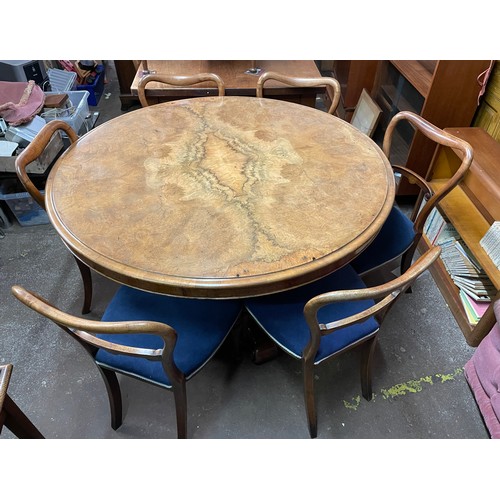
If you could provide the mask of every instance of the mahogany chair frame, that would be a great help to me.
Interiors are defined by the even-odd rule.
[[[370,288],[349,290],[342,290],[325,293],[312,298],[305,304],[304,315],[310,331],[310,339],[302,354],[303,381],[304,395],[309,431],[312,438],[317,437],[317,418],[314,388],[314,366],[327,359],[331,359],[353,348],[361,347],[361,384],[363,397],[368,401],[372,399],[372,362],[376,343],[380,329],[315,364],[315,359],[322,337],[328,335],[334,335],[337,330],[366,320],[373,315],[380,326],[384,318],[396,301],[417,278],[437,259],[441,252],[441,247],[433,247],[422,256],[409,268],[405,274],[387,283]],[[326,305],[340,302],[366,300],[375,300],[375,305],[357,314],[326,324],[319,323],[317,317],[318,311]]]
[[[407,111],[401,111],[392,118],[385,132],[382,149],[389,161],[392,142],[396,126],[402,121],[407,121],[418,131],[438,144],[452,148],[462,157],[461,164],[455,173],[440,189],[435,192],[424,178],[412,171],[408,166],[392,165],[394,172],[400,174],[407,179],[410,184],[416,184],[420,189],[420,194],[409,219],[412,221],[415,235],[411,245],[403,254],[361,274],[364,277],[374,271],[379,271],[381,267],[392,270],[400,257],[400,273],[402,274],[410,267],[416,250],[423,233],[423,229],[427,218],[433,209],[464,177],[471,165],[473,158],[473,149],[469,143],[444,131],[413,112]],[[369,252],[369,246],[365,251]]]
[[[20,286],[16,285],[12,287],[12,294],[25,305],[36,312],[48,318],[81,344],[87,353],[91,356],[101,375],[105,384],[109,400],[111,415],[111,427],[115,430],[121,426],[123,419],[121,389],[115,371],[100,365],[94,358],[100,348],[112,353],[145,358],[152,361],[161,361],[164,370],[172,384],[172,388],[153,382],[147,382],[173,392],[175,402],[178,438],[187,438],[187,413],[186,378],[183,372],[179,370],[174,361],[173,354],[177,340],[177,332],[167,324],[153,321],[130,321],[108,322],[84,319],[62,312],[36,293],[28,291]],[[156,335],[162,338],[164,345],[161,349],[138,348],[121,345],[98,338],[95,334],[137,334],[139,333]],[[122,374],[144,381],[146,381],[129,373]]]
[[[256,92],[256,96],[260,98],[264,97],[264,85],[266,81],[273,80],[297,87],[310,87],[329,86],[332,90],[332,101],[328,111],[329,114],[334,114],[338,106],[341,95],[341,88],[339,82],[335,79],[331,77],[303,78],[305,77],[294,77],[275,72],[269,71],[262,74],[257,81]]]
[[[16,159],[15,163],[15,167],[17,175],[24,188],[43,209],[46,209],[45,202],[45,195],[38,190],[28,175],[26,169],[28,165],[39,157],[47,146],[54,134],[60,131],[64,131],[72,144],[78,140],[78,136],[71,126],[67,123],[61,120],[54,120],[47,123]],[[82,314],[86,314],[90,312],[92,299],[92,275],[89,267],[87,266],[73,254],[72,254],[78,266],[83,281],[84,289],[84,302],[82,308]]]
[[[41,433],[10,397],[7,392],[13,367],[12,364],[0,365],[0,435],[4,426],[10,430],[14,435],[21,439],[43,439],[44,437]]]
[[[137,90],[139,99],[142,107],[147,107],[149,104],[145,94],[146,87],[149,83],[154,82],[166,84],[178,87],[183,87],[205,82],[210,81],[214,82],[217,86],[219,96],[225,96],[225,85],[221,77],[213,73],[201,73],[187,76],[158,74],[154,73],[155,74],[148,74],[140,79]]]

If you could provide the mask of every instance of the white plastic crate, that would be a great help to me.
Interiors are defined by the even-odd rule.
[[[84,123],[89,123],[85,121],[90,115],[88,100],[89,92],[85,90],[83,91],[71,91],[65,92],[68,96],[71,105],[67,108],[55,108],[42,112],[41,115],[47,123],[53,120],[61,120],[67,122],[74,130],[78,135]],[[54,94],[60,94],[60,92],[46,92],[47,95]],[[89,130],[84,129],[81,133],[85,133]]]
[[[48,77],[49,79],[51,92],[65,92],[70,91],[76,87],[76,80],[77,74],[74,72],[56,69],[56,68],[47,70]]]

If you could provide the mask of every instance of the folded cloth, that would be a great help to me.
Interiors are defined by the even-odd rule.
[[[493,304],[496,322],[492,329],[480,343],[470,360],[464,365],[464,372],[467,382],[469,383],[486,426],[492,438],[500,438],[500,299]]]
[[[26,82],[8,82],[0,81],[0,115],[9,125],[16,126],[31,121],[43,108],[45,99],[45,95],[41,88],[32,80]]]

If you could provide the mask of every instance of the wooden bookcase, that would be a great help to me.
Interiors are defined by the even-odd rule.
[[[467,141],[475,151],[473,162],[463,181],[447,195],[438,205],[438,209],[454,226],[465,243],[486,272],[496,289],[496,299],[500,298],[500,272],[480,245],[480,241],[495,220],[500,220],[500,144],[481,128],[475,127],[445,128],[446,131]],[[495,321],[492,305],[474,328],[469,324],[458,293],[458,289],[451,279],[442,262],[439,258],[431,268],[431,273],[463,332],[468,344],[475,347],[491,329]],[[426,178],[436,191],[459,167],[461,160],[457,152],[439,145],[435,150]],[[419,246],[420,251],[426,251],[430,245],[424,234]]]
[[[478,97],[481,87],[477,80],[478,76],[489,67],[490,61],[464,61],[450,60],[428,61],[406,61],[380,61],[372,95],[384,112],[374,138],[377,142],[381,141],[385,128],[392,117],[401,110],[413,111],[440,128],[451,127],[470,127],[478,105]],[[401,124],[398,128],[395,136],[393,163],[405,164],[418,174],[424,176],[428,170],[436,145],[420,133],[415,133],[409,124]],[[417,195],[416,188],[403,180],[397,195]]]
[[[343,119],[350,122],[354,110],[360,97],[363,87],[370,95],[372,92],[379,63],[377,60],[335,60],[332,66],[332,74],[339,82],[341,86],[341,100],[338,109],[338,115]]]

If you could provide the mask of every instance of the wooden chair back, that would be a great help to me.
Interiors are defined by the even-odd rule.
[[[341,93],[340,83],[335,79],[331,77],[303,78],[305,77],[294,77],[270,71],[262,74],[257,81],[256,92],[256,96],[262,98],[264,93],[264,85],[266,81],[273,80],[297,87],[311,87],[326,86],[331,88],[332,92],[332,101],[327,113],[334,114],[339,104]]]
[[[411,217],[413,222],[417,240],[420,239],[426,219],[437,203],[457,185],[463,179],[473,160],[473,149],[469,143],[444,131],[413,112],[407,111],[401,111],[392,118],[385,132],[383,144],[383,153],[390,159],[391,146],[396,126],[402,121],[407,121],[418,131],[438,144],[452,148],[463,158],[460,166],[452,177],[435,192],[423,178],[411,170],[411,166],[392,165],[394,171],[407,178],[410,183],[418,185],[422,192],[422,197],[427,201],[423,206],[418,202]]]
[[[149,104],[145,94],[146,88],[149,83],[154,82],[166,84],[177,87],[183,87],[210,81],[216,83],[218,90],[218,96],[225,96],[225,85],[221,77],[213,73],[201,73],[187,76],[158,74],[154,73],[155,74],[148,74],[142,78],[140,80],[138,84],[138,96],[142,107],[147,107]]]
[[[66,133],[72,145],[78,140],[78,135],[74,130],[67,122],[60,120],[53,120],[44,125],[35,137],[15,160],[15,168],[17,176],[25,189],[30,195],[41,207],[45,209],[45,195],[34,185],[26,171],[27,166],[41,155],[55,133],[62,131]],[[90,269],[74,255],[74,257],[82,277],[84,288],[84,301],[82,309],[83,314],[90,312],[92,297],[92,279]]]
[[[373,395],[372,386],[372,363],[373,355],[381,325],[387,313],[397,300],[413,283],[420,275],[432,265],[441,253],[441,247],[432,247],[411,266],[405,273],[390,281],[374,287],[339,290],[332,291],[318,295],[310,299],[305,303],[303,311],[310,335],[309,340],[302,352],[302,361],[304,393],[309,430],[311,437],[317,437],[317,417],[314,390],[314,369],[316,357],[323,337],[330,335],[340,334],[340,330],[350,326],[365,322],[371,318],[375,319],[373,327],[355,340],[325,357],[321,361],[335,357],[354,348],[361,348],[361,387],[363,397],[367,400],[371,400]],[[338,303],[349,303],[369,300],[372,305],[346,317],[326,323],[320,323],[318,319],[318,313],[323,307]]]
[[[402,275],[391,281],[381,285],[369,288],[333,291],[312,298],[305,304],[304,314],[311,333],[310,341],[304,350],[303,357],[306,364],[315,358],[322,336],[329,335],[340,329],[356,323],[365,321],[370,317],[375,317],[380,325],[388,312],[395,302],[430,265],[437,259],[441,252],[441,247],[433,247],[422,256]],[[370,299],[375,301],[375,305],[355,315],[344,318],[340,320],[325,324],[318,323],[317,314],[322,307],[337,302],[357,301]],[[368,340],[364,338],[362,342]]]
[[[115,371],[109,367],[102,366],[95,360],[98,350],[103,349],[111,353],[143,358],[160,362],[171,383],[171,387],[160,386],[173,391],[175,399],[178,438],[186,438],[187,432],[186,379],[183,372],[179,370],[174,361],[173,353],[177,340],[177,333],[170,325],[153,321],[108,321],[86,320],[61,311],[36,293],[27,290],[20,286],[16,285],[11,289],[14,296],[29,308],[52,321],[77,341],[93,359],[103,379],[108,395],[111,413],[111,427],[115,430],[121,426],[123,417],[121,391]],[[161,338],[164,346],[156,349],[132,347],[111,342],[98,337],[97,334],[120,334],[127,335],[146,334],[155,335]],[[133,373],[126,373],[130,376],[134,377]]]
[[[164,369],[172,381],[182,381],[184,377],[174,363],[172,354],[177,340],[177,334],[173,328],[166,324],[152,321],[131,321],[107,322],[83,319],[64,312],[54,306],[41,296],[18,285],[14,285],[11,292],[18,300],[31,309],[52,321],[80,343],[93,358],[98,349],[104,349],[112,353],[146,358],[153,361],[161,361]],[[163,348],[153,350],[126,346],[114,343],[98,338],[96,334],[141,334],[139,333],[156,335],[162,338],[164,344]]]
[[[64,131],[68,136],[71,143],[78,141],[78,136],[71,126],[67,123],[61,120],[54,120],[45,124],[35,137],[15,160],[15,168],[17,176],[25,189],[41,207],[45,209],[45,201],[44,194],[39,191],[33,183],[26,172],[26,168],[29,164],[37,159],[41,155],[55,133],[59,131]]]

